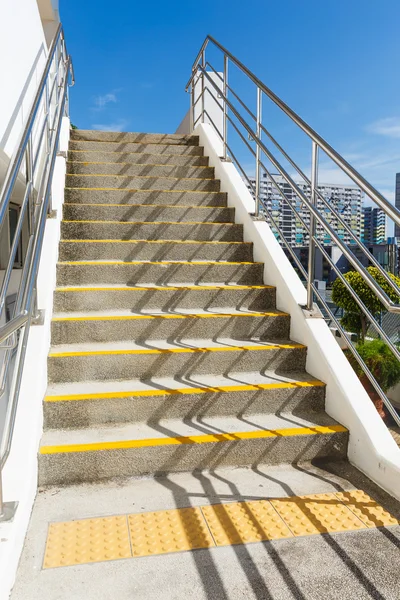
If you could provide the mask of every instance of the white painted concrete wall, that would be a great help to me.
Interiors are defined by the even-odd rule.
[[[6,600],[13,584],[29,521],[30,515],[37,490],[37,454],[42,433],[42,403],[47,385],[47,357],[50,345],[50,326],[53,304],[53,294],[56,283],[56,270],[64,194],[66,159],[57,156],[52,189],[53,205],[57,212],[57,218],[48,219],[45,232],[38,278],[38,307],[45,310],[45,321],[43,325],[31,327],[28,343],[12,447],[3,474],[4,501],[15,501],[19,503],[13,523],[0,524],[0,600]],[[68,150],[70,122],[65,116],[62,126],[60,144],[60,151]]]
[[[220,145],[219,138],[210,125],[200,124],[193,133],[200,136],[200,143],[205,149],[205,155],[209,157],[209,165],[215,168],[215,177],[221,180],[221,190],[228,193],[228,205],[235,208],[235,221],[243,225],[245,241],[254,242],[254,260],[264,263],[264,283],[277,287],[277,308],[290,314],[291,318],[291,339],[308,347],[306,368],[309,373],[327,384],[326,397],[326,412],[350,431],[348,454],[349,461],[379,485],[395,497],[400,500],[400,451],[377,412],[360,382],[323,319],[306,319],[300,305],[306,304],[306,291],[266,221],[254,221],[249,213],[254,212],[254,202],[234,164],[220,161]]]
[[[205,115],[204,122],[210,124],[209,115],[222,137],[223,127],[223,113],[210,93],[210,92],[217,98],[217,91],[205,77],[204,86],[205,84],[204,103],[204,107],[208,114]],[[184,118],[178,127],[175,133],[186,134],[191,134],[191,129],[190,108]],[[200,95],[202,90],[201,78],[197,80],[195,85],[194,98],[194,104]],[[202,102],[200,99],[194,110],[194,123],[202,113]],[[220,78],[213,72],[208,73],[220,90],[223,84]],[[190,102],[188,93],[188,103]],[[222,77],[223,73],[218,74]],[[222,152],[222,143],[221,145],[221,154]]]

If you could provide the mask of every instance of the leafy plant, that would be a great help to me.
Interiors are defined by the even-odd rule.
[[[400,363],[390,350],[386,343],[381,340],[372,340],[374,341],[360,342],[357,346],[357,350],[367,366],[385,393],[392,387],[400,382]],[[359,378],[361,379],[366,375],[352,354],[348,350],[346,353],[349,361]]]
[[[364,341],[370,324],[368,319],[341,280],[338,277],[333,284],[332,289],[332,300],[338,306],[344,309],[345,313],[341,321],[344,328],[351,332],[358,334],[362,342]],[[373,315],[378,314],[383,308],[382,304],[360,274],[355,271],[350,271],[343,275],[344,277],[367,308]],[[400,298],[398,294],[394,291],[376,267],[369,266],[367,270],[386,294],[395,302],[399,302]],[[390,273],[387,273],[396,285],[400,287],[400,278]]]
[[[71,124],[71,129],[78,129],[78,127],[72,123]]]

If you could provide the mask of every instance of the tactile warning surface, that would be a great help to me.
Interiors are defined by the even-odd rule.
[[[369,496],[363,490],[353,490],[355,491],[335,493],[339,500],[345,504],[368,528],[388,526],[398,525],[400,522]]]
[[[200,508],[184,508],[186,509],[171,510],[128,515],[129,527],[133,556],[145,556],[211,547],[214,543],[205,523]]]
[[[120,516],[71,521],[71,522],[50,523],[49,528],[43,567],[50,568],[119,559],[132,557],[126,515]]]
[[[271,500],[271,503],[288,526],[295,536],[307,535],[364,529],[365,525],[332,493],[327,494],[322,494]]]
[[[252,502],[242,502],[214,505],[202,507],[202,511],[217,546],[221,546],[235,544],[239,544],[292,537],[292,534],[286,525],[268,501],[254,501]]]

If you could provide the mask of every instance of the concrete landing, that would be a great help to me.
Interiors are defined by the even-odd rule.
[[[106,600],[117,598],[121,600],[176,600],[186,598],[201,600],[255,599],[264,600],[362,600],[366,599],[395,600],[399,598],[398,582],[400,535],[400,527],[377,528],[343,533],[327,534],[153,556],[42,570],[48,524],[52,522],[214,504],[346,491],[354,489],[362,489],[396,517],[400,517],[400,505],[346,463],[336,462],[319,467],[308,464],[289,467],[262,467],[255,469],[231,469],[191,474],[181,473],[158,479],[134,479],[97,484],[40,490],[36,500],[13,594],[11,600]]]

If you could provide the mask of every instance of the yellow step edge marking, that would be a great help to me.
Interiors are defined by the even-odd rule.
[[[173,154],[164,153],[160,154],[160,153],[143,152],[125,151],[98,150],[93,150],[85,149],[81,150],[72,148],[69,148],[68,153],[74,153],[78,152],[85,153],[89,152],[94,153],[120,154],[134,154],[154,156],[172,157],[183,156],[188,156],[184,154],[181,155],[172,153]],[[193,159],[204,158],[209,158],[201,154],[196,154],[194,155],[187,155],[195,158]],[[178,145],[176,144],[165,144],[168,145]],[[75,139],[70,141],[76,141]],[[142,164],[148,164],[147,162]]]
[[[81,206],[85,207],[104,206],[120,207],[121,208],[131,209],[134,207],[144,207],[154,209],[154,208],[159,209],[195,209],[193,210],[202,209],[202,210],[219,209],[234,210],[234,208],[226,206],[221,206],[203,205],[199,206],[193,205],[169,205],[163,204],[159,205],[155,204],[130,204],[108,203],[86,203],[66,202],[63,206]]]
[[[130,193],[141,192],[145,193],[149,192],[170,193],[185,193],[210,194],[222,194],[226,195],[226,192],[215,191],[199,190],[182,190],[176,189],[170,190],[160,189],[150,188],[152,189],[129,188],[121,188],[99,187],[72,187],[66,186],[65,189],[68,190],[72,190],[81,191],[85,190],[92,191],[107,191],[128,192]]]
[[[181,436],[165,438],[149,438],[138,440],[130,440],[81,444],[77,444],[54,446],[42,446],[39,453],[45,455],[51,454],[81,452],[89,452],[107,450],[113,450],[139,448],[157,446],[210,443],[258,439],[282,437],[289,437],[309,435],[323,435],[343,432],[347,432],[346,428],[340,425],[332,425],[330,426],[321,426],[277,429],[215,434],[208,434],[196,436]]]
[[[305,345],[294,343],[288,344],[260,345],[237,346],[215,347],[193,348],[180,348],[156,349],[152,348],[128,350],[129,349],[115,350],[87,351],[73,352],[65,352],[59,353],[55,352],[49,353],[49,357],[54,358],[85,356],[116,355],[131,355],[164,354],[195,353],[242,351],[254,351],[261,350],[268,351],[272,350],[299,349],[304,349]]]
[[[162,320],[167,319],[212,319],[242,317],[276,317],[287,316],[289,314],[277,311],[272,312],[238,313],[218,313],[206,314],[202,313],[182,314],[177,314],[137,315],[103,316],[63,317],[55,317],[51,320],[54,322],[71,321],[109,321],[132,320],[147,320],[158,319]]]
[[[149,261],[145,260],[141,261],[94,261],[59,261],[57,265],[90,265],[94,266],[113,265],[148,265],[150,264],[165,265],[183,264],[192,266],[203,265],[259,265],[263,263],[249,262],[237,262],[233,261],[229,262],[213,261],[212,260],[208,261]]]
[[[316,380],[315,381],[289,382],[284,382],[268,384],[254,384],[230,386],[217,386],[196,388],[160,389],[137,391],[139,390],[120,392],[112,392],[85,394],[63,395],[49,395],[44,398],[45,402],[77,401],[86,400],[96,400],[120,398],[137,397],[167,396],[174,395],[199,394],[229,392],[254,391],[280,389],[292,389],[314,387],[325,387],[326,383]]]
[[[253,242],[235,241],[209,241],[187,240],[151,240],[143,239],[137,240],[97,239],[61,239],[60,241],[63,243],[125,243],[137,244],[139,243],[158,244],[166,244],[170,243],[177,244],[223,244],[227,245],[240,244],[245,244],[249,245]]]
[[[152,179],[156,178],[159,179],[187,180],[194,181],[219,181],[218,179],[212,178],[181,177],[169,176],[140,175],[128,175],[112,174],[90,173],[83,174],[65,173],[69,177],[77,176],[75,177],[112,177],[129,178]]]
[[[216,223],[212,222],[180,221],[126,221],[104,220],[62,220],[63,223],[75,223],[108,224],[137,225],[196,225],[229,226],[239,226],[241,225],[231,222],[220,222]]]
[[[132,144],[143,145],[166,146],[189,147],[194,147],[203,148],[198,144],[180,144],[170,143],[163,141],[156,142],[140,141],[136,142],[127,140],[110,141],[104,140],[89,140],[75,139],[71,139],[70,142],[75,143],[93,143],[116,144]],[[72,148],[71,151],[75,151]],[[197,135],[193,137],[198,137]]]
[[[174,165],[151,163],[142,163],[120,162],[93,161],[85,161],[67,160],[68,163],[73,164],[80,164],[85,165],[96,164],[119,165],[129,165],[143,167],[161,167],[184,168],[190,168],[199,169],[204,168],[213,169],[215,168],[205,165]],[[157,154],[153,156],[158,156]]]
[[[242,290],[256,290],[275,289],[274,286],[254,286],[232,285],[220,286],[216,285],[212,286],[202,286],[198,285],[194,286],[176,286],[173,285],[169,286],[156,286],[148,287],[144,286],[126,287],[59,287],[54,290],[59,293],[70,292],[87,292],[110,291],[114,292],[117,291],[125,292],[140,291],[151,291],[155,290],[160,291],[174,291],[197,290]]]

